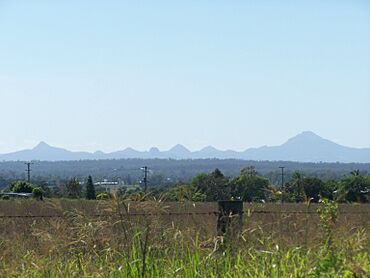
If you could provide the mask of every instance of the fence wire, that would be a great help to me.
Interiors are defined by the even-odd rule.
[[[111,217],[118,216],[122,217],[141,216],[186,216],[207,215],[211,215],[216,216],[220,215],[220,211],[211,211],[209,212],[179,212],[157,213],[129,213],[97,214],[87,214],[86,217],[98,218],[103,217]],[[275,211],[261,210],[255,211],[251,210],[243,211],[243,214],[251,215],[256,214],[282,214],[286,215],[293,214],[303,214],[307,215],[312,214],[318,214],[314,211]],[[69,216],[61,214],[59,215],[0,215],[0,219],[15,218],[65,218]],[[338,214],[357,214],[370,215],[370,212],[365,211],[361,212],[342,211]]]

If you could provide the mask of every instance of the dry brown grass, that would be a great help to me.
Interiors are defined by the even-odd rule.
[[[42,202],[32,200],[16,201],[0,201],[0,275],[26,274],[28,269],[32,269],[31,276],[45,269],[50,269],[62,277],[66,272],[68,276],[80,277],[93,273],[104,273],[108,270],[118,270],[120,265],[127,270],[134,264],[136,268],[126,273],[139,273],[150,267],[151,274],[170,265],[176,266],[189,258],[199,261],[206,272],[208,266],[201,263],[211,257],[215,268],[224,265],[222,269],[208,271],[227,271],[234,259],[230,257],[224,258],[231,261],[228,267],[219,261],[218,249],[222,240],[216,233],[217,215],[211,213],[217,211],[217,203],[165,203],[158,201],[148,202],[96,201],[55,199]],[[306,263],[304,253],[293,248],[321,248],[323,234],[319,226],[320,222],[316,210],[318,205],[292,204],[245,204],[243,233],[236,243],[248,260],[255,259],[257,274],[259,265],[265,259],[262,254],[280,254],[274,246],[287,250],[290,260],[299,260],[297,268],[316,264],[314,256]],[[358,259],[363,265],[367,263],[364,253],[369,244],[370,205],[340,205],[339,217],[334,227],[335,242],[346,250],[343,256],[347,258],[362,256]],[[61,216],[56,218],[41,217],[33,218],[1,218],[8,215],[19,216]],[[242,259],[241,267],[249,268],[248,264]],[[359,273],[364,269],[360,262]],[[292,271],[288,263],[286,271]],[[274,273],[272,268],[266,275]],[[352,268],[351,261],[347,267]],[[269,264],[262,266],[268,269]],[[261,254],[259,250],[267,250]],[[62,268],[68,264],[68,269]],[[80,272],[73,274],[76,269]],[[134,215],[138,213],[147,215]]]
[[[31,224],[35,227],[41,226],[47,226],[51,223],[58,222],[62,223],[70,219],[66,216],[74,214],[82,215],[86,218],[93,218],[104,221],[112,222],[120,220],[122,222],[142,222],[146,219],[159,221],[163,228],[175,227],[181,230],[188,230],[197,233],[205,238],[216,236],[217,215],[212,213],[218,210],[217,203],[199,203],[185,202],[181,203],[169,202],[130,202],[55,199],[42,202],[32,200],[0,201],[0,234],[5,238],[9,237],[13,232],[18,233]],[[303,204],[244,204],[244,230],[264,232],[263,233],[288,244],[304,244],[309,245],[319,241],[321,234],[319,227],[319,217],[316,212],[318,204],[307,205]],[[341,204],[339,208],[339,214],[334,233],[339,238],[351,234],[360,229],[368,229],[370,221],[370,204]],[[2,218],[2,216],[60,216],[60,218]],[[146,212],[147,216],[135,215]]]

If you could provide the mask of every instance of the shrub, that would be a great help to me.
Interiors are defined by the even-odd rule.
[[[15,193],[32,193],[33,190],[35,186],[30,183],[29,183],[25,181],[18,181],[20,182],[12,183],[12,184],[10,188],[11,191]]]
[[[34,189],[33,187],[32,194],[33,198],[41,200],[43,199],[43,196],[44,192],[42,188],[40,187],[35,187]]]

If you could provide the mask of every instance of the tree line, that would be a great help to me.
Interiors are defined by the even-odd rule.
[[[178,185],[164,191],[167,200],[178,201],[185,199],[196,201],[238,200],[246,202],[291,202],[295,203],[306,202],[317,202],[322,198],[333,200],[340,202],[355,202],[366,203],[370,201],[370,176],[362,175],[359,170],[352,171],[349,175],[345,176],[339,181],[333,180],[324,181],[318,178],[307,176],[302,173],[297,171],[293,173],[290,181],[279,187],[272,185],[268,179],[260,175],[253,166],[242,169],[239,175],[235,177],[227,177],[220,172],[219,168],[208,174],[201,174],[194,177],[191,183]]]
[[[355,202],[366,203],[370,201],[370,175],[364,175],[358,170],[354,170],[339,180],[324,180],[310,176],[298,171],[294,172],[288,182],[278,186],[272,184],[269,179],[259,174],[253,165],[242,169],[238,176],[226,177],[217,167],[213,172],[197,174],[189,183],[179,183],[173,186],[150,186],[147,193],[140,187],[130,188],[123,186],[114,191],[108,191],[104,188],[95,185],[90,175],[82,182],[74,177],[57,187],[51,188],[44,183],[38,186],[22,181],[12,183],[8,190],[14,192],[33,193],[36,198],[41,196],[58,198],[62,197],[66,198],[109,199],[113,195],[123,198],[134,200],[142,200],[148,196],[152,196],[168,201],[204,201],[211,202],[221,200],[241,200],[245,202],[291,202],[295,203],[306,202],[317,202],[322,198],[344,202]]]
[[[217,168],[221,170],[223,174],[229,177],[234,177],[239,175],[241,169],[248,165],[253,165],[257,168],[260,175],[268,178],[271,183],[275,185],[281,186],[281,182],[279,166],[285,166],[287,170],[285,180],[289,181],[295,171],[303,172],[305,175],[318,178],[324,181],[331,180],[339,181],[343,176],[356,169],[359,169],[362,175],[367,175],[370,171],[370,163],[365,164],[357,163],[308,163],[273,161],[252,161],[229,159],[224,160],[216,159],[177,160],[171,159],[122,159],[118,160],[57,161],[55,162],[41,161],[35,161],[32,167],[31,183],[40,184],[46,181],[49,185],[54,186],[64,185],[71,177],[76,177],[80,182],[93,173],[94,180],[99,181],[106,179],[113,181],[118,181],[130,185],[136,185],[142,178],[142,172],[140,168],[145,165],[150,166],[151,171],[150,178],[152,186],[172,186],[181,183],[191,183],[194,176],[203,173],[208,173]],[[24,162],[20,161],[13,162],[0,162],[0,189],[8,187],[11,182],[18,180],[27,179]]]

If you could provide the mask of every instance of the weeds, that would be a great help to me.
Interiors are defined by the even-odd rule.
[[[251,210],[246,217],[242,234],[236,234],[236,242],[223,242],[223,236],[216,236],[216,217],[202,216],[195,222],[193,216],[186,218],[160,216],[177,208],[159,200],[148,202],[131,202],[115,199],[110,202],[99,202],[99,211],[110,216],[89,217],[81,203],[78,210],[68,209],[63,218],[30,220],[26,219],[1,219],[0,232],[0,277],[7,277],[366,277],[370,275],[369,253],[370,247],[368,227],[363,226],[352,232],[349,226],[341,227],[341,217],[335,204],[324,201],[318,210],[317,222],[307,223],[312,226],[310,231],[315,231],[316,225],[322,228],[322,237],[314,241],[315,237],[307,245],[304,232],[300,243],[292,240],[296,238],[292,229],[297,226],[291,225],[275,230],[271,229],[270,220],[280,224],[296,221],[289,212],[277,214],[280,218],[264,218]],[[133,216],[131,212],[145,212],[148,216]],[[197,209],[192,203],[180,208]],[[347,230],[345,238],[338,228]],[[279,234],[280,230],[286,234]],[[290,237],[291,242],[285,239]]]

